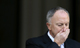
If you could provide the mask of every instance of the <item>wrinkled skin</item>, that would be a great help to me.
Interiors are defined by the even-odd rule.
[[[51,18],[50,22],[52,23],[46,23],[47,26],[51,35],[54,39],[54,43],[55,41],[58,45],[59,47],[62,43],[66,42],[65,41],[68,37],[70,31],[69,26],[70,19],[69,18],[69,14],[63,10],[57,10]]]

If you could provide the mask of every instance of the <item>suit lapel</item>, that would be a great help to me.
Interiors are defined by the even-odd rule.
[[[49,46],[51,42],[52,43],[51,39],[48,37],[47,32],[43,37],[43,41],[46,47],[47,48],[48,44]]]
[[[48,37],[47,32],[43,37],[44,42],[47,43],[51,43],[52,42],[50,38]]]

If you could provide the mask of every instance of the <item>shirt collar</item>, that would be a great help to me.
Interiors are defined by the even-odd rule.
[[[50,35],[49,30],[48,33],[47,33],[52,42],[54,42],[54,38]]]

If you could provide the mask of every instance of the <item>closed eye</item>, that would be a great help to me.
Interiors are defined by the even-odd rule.
[[[58,26],[62,26],[64,24],[58,24]]]
[[[61,26],[63,25],[59,25],[57,26]]]

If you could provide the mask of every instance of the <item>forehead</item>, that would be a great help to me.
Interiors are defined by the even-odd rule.
[[[57,10],[54,14],[51,19],[52,22],[69,22],[69,14],[63,10]]]

